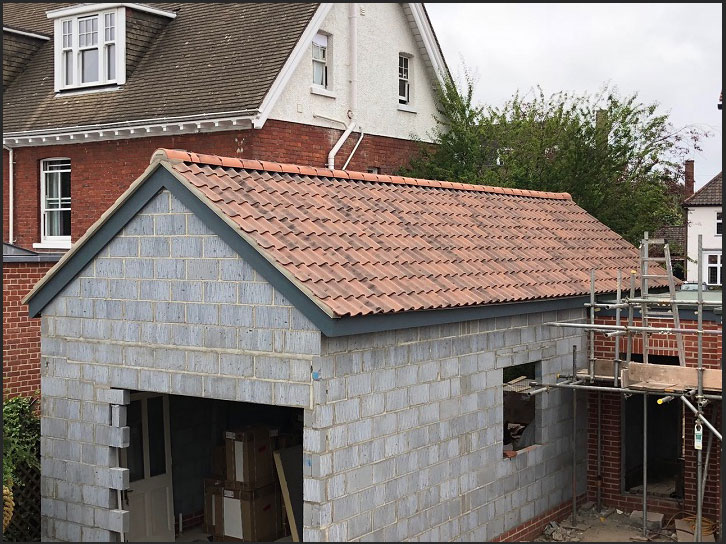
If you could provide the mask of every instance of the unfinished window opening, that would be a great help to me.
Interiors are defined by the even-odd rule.
[[[683,498],[684,468],[683,441],[683,408],[677,399],[663,404],[657,404],[658,397],[650,395],[647,398],[648,422],[647,451],[647,494],[651,496],[678,499]],[[623,448],[624,454],[624,491],[642,495],[643,485],[643,400],[641,395],[634,395],[624,400],[623,414],[624,438]]]
[[[303,413],[301,409],[149,393],[133,393],[127,411],[127,424],[130,428],[130,446],[122,450],[121,463],[130,469],[130,488],[122,494],[122,508],[130,510],[130,528],[126,536],[128,541],[204,541],[208,540],[273,541],[302,533],[302,443]]]
[[[517,451],[536,444],[536,397],[530,397],[528,393],[532,390],[529,384],[539,373],[539,362],[532,362],[502,369],[503,395],[503,451]]]
[[[665,355],[653,354],[648,354],[648,364],[668,365],[679,366],[680,362],[678,356]],[[642,363],[644,359],[642,353],[632,353],[631,356],[631,361],[633,362]]]

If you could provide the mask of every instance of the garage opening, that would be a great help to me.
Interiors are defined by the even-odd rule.
[[[121,464],[129,468],[130,488],[122,494],[123,508],[130,511],[130,528],[125,541],[256,541],[301,540],[302,510],[302,445],[303,411],[299,409],[192,397],[133,392],[127,411],[127,424],[131,430],[130,446],[122,451]]]
[[[649,496],[678,499],[683,498],[684,472],[683,407],[677,399],[663,404],[657,404],[658,396],[651,395],[647,396],[648,425],[647,492]],[[624,491],[642,495],[643,485],[643,399],[639,394],[623,400],[624,452]],[[679,365],[678,356],[654,355],[650,354],[648,363],[666,365]],[[642,354],[632,354],[632,361],[643,362]]]

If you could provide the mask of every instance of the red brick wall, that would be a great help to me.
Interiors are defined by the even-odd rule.
[[[621,441],[622,395],[615,393],[602,393],[601,404],[602,411],[601,418],[601,495],[603,504],[625,510],[642,509],[642,495],[621,493],[621,462],[622,446]],[[648,496],[648,508],[665,513],[667,517],[680,511],[696,514],[696,452],[693,448],[694,417],[691,412],[686,409],[685,428],[685,498],[681,501]],[[714,437],[704,502],[704,515],[714,520],[720,520],[720,461],[721,443]],[[597,392],[589,392],[588,397],[588,499],[595,501],[597,490]],[[703,363],[706,368],[721,369],[722,335],[703,336]],[[660,355],[677,355],[675,336],[652,335],[650,345],[650,353]],[[607,338],[602,334],[595,334],[595,357],[600,358],[612,358],[614,354],[614,338]],[[684,335],[687,367],[697,367],[697,335]],[[716,404],[717,421],[712,421],[710,412],[711,408],[707,408],[707,417],[716,427],[720,427],[720,403]],[[704,322],[704,329],[721,330],[721,325],[713,322]],[[681,320],[681,326],[687,328],[697,328],[697,321]],[[614,324],[614,317],[602,317],[595,321],[602,324]],[[638,339],[634,342],[633,353],[642,353],[642,341]],[[703,458],[705,462],[708,431],[704,426]],[[625,356],[626,339],[621,337],[621,357]],[[639,320],[635,320],[636,325],[640,324]]]
[[[40,160],[53,157],[66,157],[72,160],[72,240],[78,239],[93,223],[147,167],[153,151],[160,147],[185,149],[197,152],[317,166],[325,166],[328,153],[343,131],[279,121],[269,120],[262,129],[141,138],[79,144],[16,148],[14,152],[15,172],[15,244],[32,249],[32,243],[40,241],[39,220]],[[378,167],[382,173],[392,173],[417,153],[419,144],[412,141],[366,134],[347,169],[365,171],[370,167]],[[357,133],[352,133],[336,157],[336,167],[342,167],[357,139]],[[4,197],[8,194],[8,153],[4,150],[3,189]],[[3,198],[3,240],[8,239],[7,220],[8,216],[7,199]]]
[[[3,263],[3,399],[20,395],[34,395],[40,388],[40,320],[28,318],[28,307],[21,304],[21,300],[38,280],[50,269],[53,263]]]
[[[556,507],[552,508],[520,525],[505,532],[491,539],[491,542],[523,542],[532,541],[543,532],[547,524],[551,521],[562,521],[572,514],[572,501],[566,501]],[[578,496],[577,503],[579,508],[585,501],[585,496]]]

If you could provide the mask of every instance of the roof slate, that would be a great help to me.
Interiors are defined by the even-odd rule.
[[[722,172],[720,172],[699,190],[682,202],[684,207],[709,206],[722,206]]]
[[[617,270],[628,271],[638,267],[638,250],[574,203],[567,193],[548,193],[407,178],[194,154],[182,151],[158,150],[154,157],[167,163],[176,176],[192,185],[249,238],[265,256],[338,317],[455,308],[589,294],[589,271],[595,268],[598,293],[615,291]]]
[[[103,92],[55,96],[53,72],[53,39],[43,44],[24,70],[5,91],[3,97],[3,132],[9,132],[83,126],[188,115],[257,110],[266,94],[320,4],[313,3],[158,3],[148,5],[176,13],[177,17],[166,25],[121,89]],[[52,35],[54,23],[46,17],[45,11],[72,5],[67,3],[3,3],[3,24],[18,29]]]

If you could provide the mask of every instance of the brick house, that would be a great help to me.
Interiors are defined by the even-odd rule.
[[[525,540],[538,534],[549,520],[565,516],[571,503],[571,394],[556,390],[531,400],[532,411],[517,444],[505,442],[513,417],[503,401],[503,384],[519,374],[551,382],[570,366],[572,345],[585,354],[586,334],[545,326],[549,320],[583,321],[591,266],[605,292],[614,290],[615,270],[637,266],[637,250],[577,206],[567,194],[496,188],[158,150],[147,169],[26,297],[32,316],[42,316],[42,520],[45,539],[110,541],[123,532],[128,539],[172,538],[174,516],[201,509],[200,485],[216,437],[222,438],[224,421],[296,416],[301,423],[303,490],[293,499],[302,503],[304,540]],[[165,427],[167,461],[158,467],[168,499],[156,504],[157,535],[128,496],[138,498],[144,473],[131,478],[126,460],[139,456],[138,403],[158,399],[155,418]],[[585,497],[585,457],[577,463],[578,496]],[[585,417],[580,418],[580,452],[585,453]],[[528,427],[532,442],[523,442]]]
[[[148,157],[159,147],[190,148],[202,152],[258,159],[390,173],[406,163],[419,149],[414,137],[426,142],[435,123],[433,84],[448,72],[423,4],[281,4],[237,3],[225,4],[165,3],[143,4],[7,3],[3,4],[3,241],[28,251],[4,254],[4,395],[31,394],[37,389],[38,374],[28,370],[38,366],[39,326],[17,302],[49,267],[48,260],[58,259],[148,166]]]

